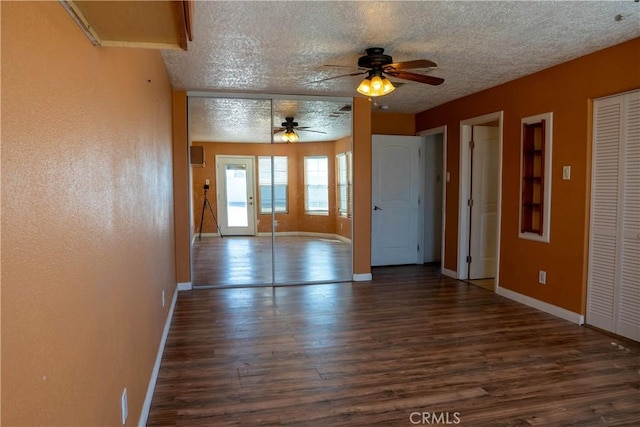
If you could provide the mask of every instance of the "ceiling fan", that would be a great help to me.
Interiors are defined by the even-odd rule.
[[[380,96],[388,94],[395,89],[392,84],[385,75],[402,79],[414,81],[421,83],[433,85],[439,85],[443,83],[444,79],[437,77],[406,71],[410,69],[427,68],[433,68],[438,66],[434,62],[425,59],[421,59],[402,62],[393,62],[392,56],[384,54],[384,49],[379,47],[373,47],[365,50],[366,54],[358,59],[358,67],[362,70],[357,72],[332,77],[316,81],[314,83],[345,77],[367,74],[367,76],[357,89],[358,92],[368,96]]]
[[[285,142],[290,142],[295,143],[300,139],[294,130],[306,132],[311,132],[315,133],[326,134],[326,132],[308,129],[308,127],[300,127],[297,122],[294,121],[294,117],[286,117],[284,122],[281,123],[281,127],[273,129],[273,134],[284,132],[281,139]]]

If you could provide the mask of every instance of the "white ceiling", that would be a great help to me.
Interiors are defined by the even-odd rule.
[[[312,84],[317,80],[358,71],[357,60],[368,47],[383,47],[395,62],[422,59],[434,61],[439,67],[428,70],[411,70],[445,78],[443,85],[435,86],[391,78],[393,82],[406,83],[390,94],[373,100],[391,112],[415,113],[584,55],[640,36],[640,3],[634,0],[619,1],[399,1],[381,2],[359,1],[196,1],[194,7],[194,40],[188,44],[189,51],[162,51],[174,89],[254,94],[307,95],[339,97],[361,96],[354,91],[363,76],[345,77]],[[236,138],[245,139],[266,131],[251,129],[250,123],[264,123],[262,108],[252,109],[252,102],[243,107],[236,101],[232,111],[222,101],[197,109],[207,114],[199,118],[198,127],[190,130],[200,138],[225,139],[226,127],[236,124],[235,133],[245,129],[250,133]],[[323,114],[308,114],[294,109],[286,114],[293,115],[300,125],[327,132],[328,137],[339,135],[329,129],[333,122],[326,120],[327,110],[322,108]],[[285,113],[274,107],[273,124],[279,126]]]

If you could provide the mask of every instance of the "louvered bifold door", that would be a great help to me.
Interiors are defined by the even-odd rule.
[[[616,288],[618,267],[617,256],[618,213],[620,157],[619,153],[622,118],[622,101],[616,97],[594,101],[594,118],[592,184],[589,270],[587,322],[592,325],[612,332],[616,331]]]
[[[621,266],[619,281],[618,334],[640,342],[640,91],[624,95],[623,102],[623,111],[624,123],[623,130],[624,164],[622,173],[623,177],[622,206],[621,254],[620,252]]]
[[[592,184],[587,319],[589,324],[640,342],[640,91],[594,101],[594,118]]]

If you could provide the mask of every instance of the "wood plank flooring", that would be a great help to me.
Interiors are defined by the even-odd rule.
[[[374,268],[374,281],[289,287],[194,290],[179,295],[148,419],[148,426],[181,426],[270,425],[335,426],[455,424],[465,426],[640,426],[640,344],[609,336],[587,327],[581,327],[501,297],[482,288],[440,276],[433,265]]]
[[[273,255],[271,236],[226,236],[222,238],[204,235],[201,240],[196,240],[193,246],[192,282],[194,286],[226,286],[283,284],[307,282],[327,282],[350,281],[352,277],[352,253],[350,244],[337,239],[306,236],[276,236]],[[272,265],[274,255],[276,268],[274,277]]]

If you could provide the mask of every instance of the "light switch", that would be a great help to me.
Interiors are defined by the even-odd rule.
[[[446,172],[446,182],[450,182],[451,177],[450,176],[450,172]]]
[[[571,170],[571,166],[563,166],[563,180],[570,180]]]

